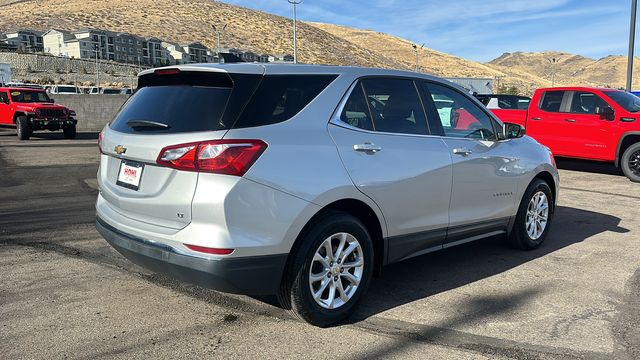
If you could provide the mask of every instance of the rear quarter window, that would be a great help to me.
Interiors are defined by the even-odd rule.
[[[269,125],[285,121],[296,115],[314,99],[335,79],[338,75],[273,75],[264,77],[256,91],[235,124],[234,128],[243,128]]]

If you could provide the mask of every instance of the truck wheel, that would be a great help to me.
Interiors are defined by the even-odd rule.
[[[524,195],[515,219],[515,223],[509,238],[513,246],[525,250],[531,250],[540,246],[547,236],[551,223],[554,211],[553,195],[549,186],[546,182],[540,179],[534,179],[527,189]]]
[[[621,167],[625,176],[634,182],[640,182],[640,142],[634,144],[627,148],[623,155],[621,159]]]
[[[63,134],[65,139],[75,139],[76,137],[76,125],[72,125],[64,128],[63,129]]]
[[[32,134],[32,130],[29,123],[28,118],[24,116],[20,116],[16,118],[16,123],[17,135],[19,140],[28,140]]]
[[[371,239],[365,227],[357,218],[342,212],[329,212],[315,222],[302,236],[299,247],[293,253],[286,271],[278,298],[282,306],[299,318],[313,325],[323,327],[343,320],[350,315],[361,297],[366,291],[373,273],[373,247]]]

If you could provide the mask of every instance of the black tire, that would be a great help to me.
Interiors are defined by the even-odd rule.
[[[315,221],[301,236],[291,255],[283,280],[278,298],[282,307],[288,310],[295,316],[315,326],[324,327],[340,322],[349,316],[367,289],[371,280],[373,272],[374,260],[373,244],[369,234],[365,227],[357,218],[342,212],[332,211],[325,214]],[[320,246],[327,239],[337,233],[347,233],[355,237],[360,245],[364,265],[360,282],[352,296],[347,302],[335,309],[328,309],[321,306],[313,299],[309,279],[313,257]],[[343,279],[339,275],[337,279]]]
[[[621,161],[621,167],[624,174],[627,178],[634,182],[640,182],[640,142],[630,145],[625,151],[622,156]]]
[[[551,189],[547,183],[540,179],[534,179],[526,190],[519,207],[513,228],[508,238],[514,247],[526,250],[531,250],[539,247],[544,241],[550,229],[555,209],[554,206],[555,203],[554,198],[555,194],[552,193]],[[529,205],[533,197],[540,192],[544,193],[548,202],[548,212],[546,225],[541,234],[536,238],[532,238],[527,231],[527,214]]]
[[[75,139],[76,137],[76,127],[75,125],[71,125],[64,128],[63,129],[63,135],[65,139]]]
[[[30,137],[32,133],[32,130],[30,126],[28,118],[25,116],[19,116],[16,120],[16,129],[17,135],[19,140],[29,140]]]

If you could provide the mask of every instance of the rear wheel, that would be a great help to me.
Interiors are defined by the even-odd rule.
[[[513,230],[510,235],[510,241],[516,247],[527,250],[534,249],[540,246],[547,236],[551,223],[554,211],[553,194],[548,184],[544,181],[540,179],[535,179],[529,186],[524,195],[517,214]]]
[[[65,139],[75,139],[76,137],[76,125],[71,125],[64,128],[63,129],[63,134]]]
[[[340,212],[331,212],[321,218],[302,236],[300,245],[293,254],[279,296],[279,300],[282,306],[304,321],[317,326],[327,326],[345,319],[352,313],[355,306],[368,287],[373,271],[373,248],[371,238],[363,224],[356,218],[348,214]]]
[[[625,150],[621,159],[621,167],[625,176],[634,182],[640,182],[640,143],[635,143]]]
[[[17,135],[19,140],[28,140],[32,134],[32,130],[29,123],[28,118],[25,116],[19,116],[16,120],[16,127]]]

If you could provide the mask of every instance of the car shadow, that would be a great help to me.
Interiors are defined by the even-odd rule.
[[[498,274],[566,247],[583,241],[595,235],[608,231],[623,233],[630,231],[619,226],[621,219],[610,215],[568,207],[558,207],[554,219],[554,224],[545,242],[540,248],[530,251],[518,250],[510,247],[503,236],[489,238],[421,256],[391,265],[383,269],[381,276],[373,279],[368,293],[363,299],[349,323],[358,322],[385,311]]]
[[[617,168],[613,163],[605,162],[594,161],[575,159],[555,157],[557,168],[559,169],[602,174],[624,176],[621,169]]]

